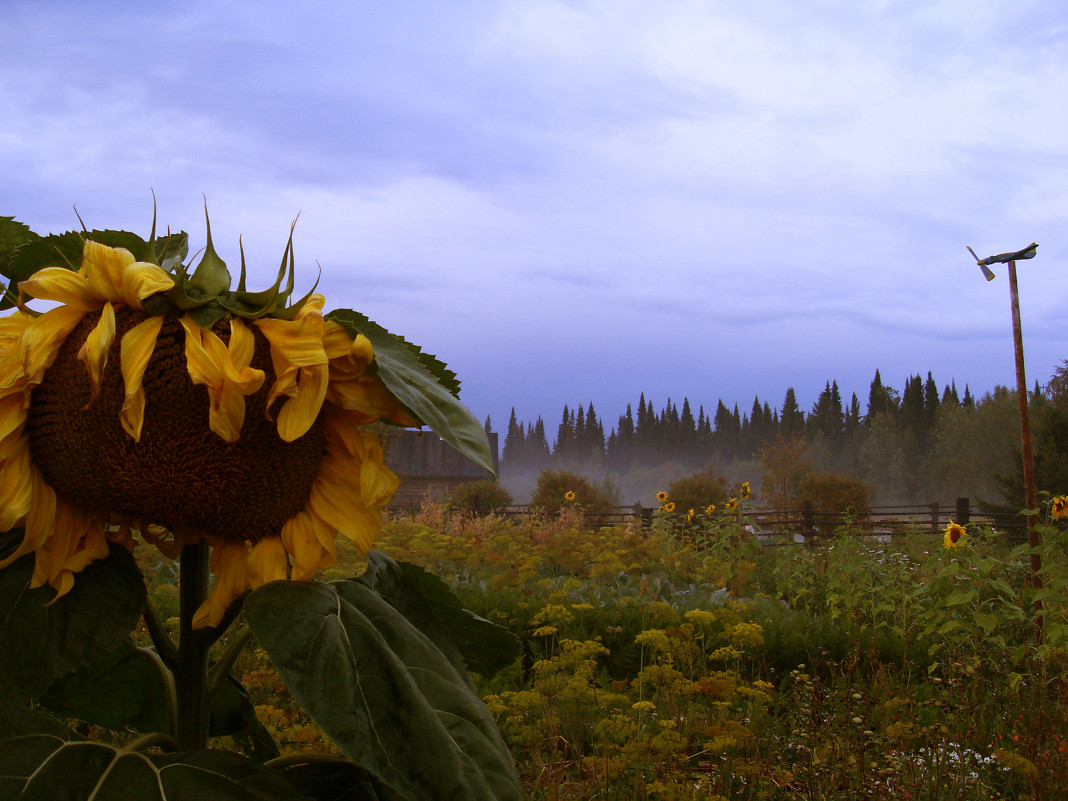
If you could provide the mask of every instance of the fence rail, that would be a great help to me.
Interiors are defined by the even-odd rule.
[[[964,524],[971,522],[987,523],[1013,537],[1026,537],[1026,520],[1019,515],[986,513],[971,505],[968,498],[958,498],[955,505],[926,504],[872,507],[867,513],[852,516],[853,529],[870,536],[928,533],[939,534],[950,521]],[[743,521],[756,534],[770,537],[779,536],[811,538],[829,535],[846,520],[844,512],[830,512],[817,509],[810,503],[796,508],[752,508],[744,510]],[[585,514],[586,521],[595,526],[623,524],[639,521],[644,529],[651,525],[656,508],[635,505],[614,507],[607,512]],[[513,505],[494,512],[504,518],[521,518],[534,513],[529,505]],[[388,510],[395,516],[416,515],[419,509],[415,504]]]

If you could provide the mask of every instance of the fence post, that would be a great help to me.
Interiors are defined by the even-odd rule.
[[[938,502],[929,504],[931,519],[931,532],[933,535],[937,535],[939,531],[939,512],[940,508]]]
[[[956,501],[955,522],[962,526],[967,526],[970,521],[970,499],[966,497],[958,497]]]

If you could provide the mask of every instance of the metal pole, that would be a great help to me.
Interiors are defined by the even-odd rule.
[[[1025,487],[1025,506],[1028,511],[1027,520],[1028,541],[1031,549],[1030,562],[1032,587],[1038,589],[1042,587],[1041,571],[1041,558],[1038,549],[1041,544],[1041,537],[1034,527],[1038,520],[1037,514],[1029,513],[1037,508],[1032,441],[1029,416],[1029,408],[1025,373],[1021,319],[1020,314],[1015,260],[1010,260],[1008,266],[1016,367],[1024,483]],[[1041,600],[1035,600],[1034,606],[1037,613],[1042,609]],[[1039,615],[1038,624],[1041,632],[1042,619]]]

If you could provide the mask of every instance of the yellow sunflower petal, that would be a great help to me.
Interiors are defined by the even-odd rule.
[[[76,573],[80,572],[91,563],[107,557],[109,553],[105,531],[101,523],[93,519],[85,536],[79,540],[63,565],[62,569]]]
[[[245,415],[244,396],[259,390],[265,379],[264,371],[246,366],[251,359],[253,343],[251,333],[241,324],[231,327],[231,346],[227,346],[213,331],[202,328],[188,314],[180,319],[186,332],[185,349],[188,372],[193,383],[205,385],[209,393],[209,427],[227,442],[236,442],[239,438]]]
[[[173,288],[175,284],[173,280],[164,270],[153,264],[141,262],[136,262],[125,267],[123,272],[121,292],[123,301],[129,306],[138,309],[143,309],[142,301],[150,296]]]
[[[251,588],[256,589],[271,581],[287,579],[288,558],[286,550],[280,537],[266,537],[255,544],[247,558],[247,576]]]
[[[363,505],[367,507],[377,507],[385,504],[398,488],[400,480],[391,470],[382,464],[371,459],[367,459],[362,462],[360,469],[360,495]]]
[[[325,364],[309,368],[301,368],[299,377],[297,394],[285,402],[278,414],[277,427],[280,438],[284,441],[291,442],[302,436],[309,430],[317,418],[326,395],[329,382],[329,369]]]
[[[24,400],[24,393],[0,396],[0,441],[7,444],[11,435],[19,436],[28,416]],[[0,457],[7,453],[10,448],[5,444],[0,447]]]
[[[98,297],[115,302],[125,302],[123,291],[123,275],[125,268],[135,262],[133,255],[126,249],[109,247],[87,239],[83,246],[82,262],[78,273]]]
[[[344,470],[328,456],[320,467],[320,473],[311,491],[308,506],[309,510],[338,532],[351,540],[361,555],[368,551],[383,526],[380,509],[364,507],[359,500],[358,480],[354,481],[351,471]]]
[[[83,276],[62,267],[49,267],[38,271],[27,279],[19,283],[19,291],[40,299],[59,302],[70,308],[85,312],[99,309],[107,298],[95,290]]]
[[[105,303],[98,323],[87,337],[78,354],[78,358],[85,364],[90,380],[91,388],[90,403],[96,398],[99,393],[103,373],[116,332],[116,325],[114,309],[110,301]]]
[[[316,532],[316,522],[311,515],[301,511],[282,526],[281,539],[286,551],[293,557],[292,579],[298,581],[310,580],[320,570],[332,564],[335,559],[335,552],[324,548]],[[324,525],[319,521],[319,526]]]
[[[254,337],[252,332],[242,321],[240,317],[232,317],[230,321],[230,337],[228,345],[228,354],[233,365],[239,369],[248,367],[254,354]]]
[[[320,397],[324,379],[318,376],[311,377],[312,370],[302,373],[302,368],[315,368],[328,365],[328,359],[323,344],[324,323],[317,309],[312,308],[293,321],[265,318],[254,322],[270,343],[272,362],[276,378],[268,394],[267,404],[268,410],[279,396],[299,397],[306,388],[312,395],[290,414],[294,415],[285,426],[290,435],[301,427],[295,423],[306,421],[309,408],[319,402],[314,412],[316,416],[325,393]],[[278,433],[284,437],[281,425]]]
[[[249,581],[247,570],[248,547],[244,541],[217,540],[212,543],[211,564],[211,571],[214,576],[214,583],[210,594],[194,614],[192,626],[195,629],[207,626],[217,626],[231,602],[249,588]]]
[[[31,464],[31,503],[26,515],[23,540],[15,551],[0,561],[1,570],[23,556],[34,551],[41,546],[54,531],[57,498],[52,488],[48,486],[37,468]]]
[[[0,531],[8,531],[18,523],[29,511],[32,505],[32,489],[33,485],[31,467],[32,463],[28,437],[23,436],[15,454],[0,467]]]
[[[127,433],[136,441],[140,440],[143,424],[146,400],[142,383],[145,370],[155,347],[157,339],[163,323],[164,317],[151,317],[126,332],[122,339],[120,349],[120,360],[125,389],[125,398],[120,413],[120,420]]]
[[[333,375],[328,390],[327,399],[336,406],[343,409],[360,412],[368,422],[389,416],[397,411],[400,405],[398,399],[373,375],[367,374],[351,380],[333,379]]]
[[[20,341],[20,349],[27,386],[32,388],[40,383],[47,368],[51,366],[62,344],[84,316],[85,311],[71,306],[58,306],[37,317],[26,329]]]

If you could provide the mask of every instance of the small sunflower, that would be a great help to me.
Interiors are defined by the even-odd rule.
[[[676,505],[674,502],[668,501],[670,502],[665,503],[663,509],[668,513],[672,513],[675,511]]]
[[[693,520],[696,514],[694,509],[692,508],[687,511],[686,520],[689,522]]]
[[[1050,511],[1053,519],[1060,519],[1068,516],[1068,496],[1057,496],[1052,499],[1050,505]]]
[[[569,502],[574,501],[576,497],[575,492],[570,490],[565,493],[565,500]]]
[[[724,508],[728,510],[732,510],[736,508],[738,504],[736,497],[730,497],[724,504]]]
[[[659,491],[656,496],[658,503],[662,504],[666,502],[668,498],[668,493],[664,491]]]
[[[951,549],[964,544],[967,535],[967,531],[965,527],[955,522],[950,522],[944,532],[944,548]]]
[[[743,501],[750,497],[751,493],[750,485],[748,480],[741,485],[740,493],[740,497]]]
[[[419,424],[376,375],[374,349],[366,336],[323,316],[324,297],[313,294],[283,309],[292,285],[292,254],[288,245],[290,288],[264,293],[244,292],[244,264],[238,291],[229,292],[229,273],[212,248],[209,228],[206,255],[191,277],[180,263],[169,271],[150,261],[139,261],[127,250],[85,239],[78,270],[48,266],[19,283],[19,309],[0,320],[0,532],[23,526],[23,541],[0,568],[31,552],[37,557],[31,586],[52,585],[58,597],[70,591],[80,570],[107,555],[109,541],[132,548],[134,530],[172,559],[185,546],[206,540],[212,547],[213,588],[194,618],[194,627],[217,626],[229,604],[246,590],[277,579],[306,580],[335,561],[337,534],[346,536],[365,554],[381,527],[381,509],[398,486],[398,478],[384,465],[381,441],[365,426],[379,419],[410,427]],[[38,315],[21,303],[24,294],[60,304]]]
[[[709,504],[705,509],[705,514],[709,516],[715,513],[716,509],[715,504]]]

